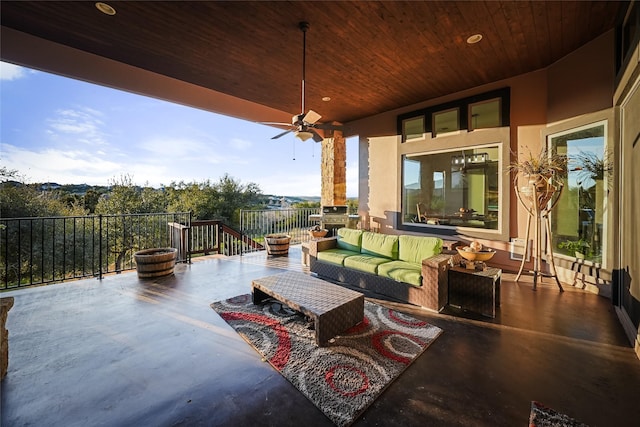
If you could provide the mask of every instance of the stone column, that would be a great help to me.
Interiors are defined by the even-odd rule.
[[[322,145],[321,176],[322,174],[321,193],[321,206],[347,205],[346,192],[346,141],[341,131],[333,131],[333,136],[324,139],[321,143]]]
[[[8,331],[5,326],[8,313],[14,304],[14,297],[9,297],[7,298],[0,298],[0,380],[4,378],[6,375],[8,367]]]

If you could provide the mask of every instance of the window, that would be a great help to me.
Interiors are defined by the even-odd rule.
[[[425,131],[424,116],[414,117],[403,120],[402,125],[402,129],[403,141],[406,141],[412,139],[422,138]]]
[[[492,128],[510,126],[510,88],[504,88],[441,104],[440,104],[402,114],[397,116],[397,133],[402,136],[402,142],[420,139],[425,140],[425,134],[431,134],[431,139],[446,133],[484,128]]]
[[[471,130],[485,128],[497,127],[501,126],[501,117],[502,115],[500,98],[487,101],[480,102],[469,105],[469,118],[468,129]]]
[[[568,172],[564,180],[564,188],[559,200],[552,213],[551,222],[553,237],[552,243],[554,252],[580,258],[601,264],[606,230],[602,229],[606,222],[604,218],[607,189],[612,182],[611,178],[612,168],[611,159],[606,147],[606,123],[602,122],[548,136],[551,149],[559,154],[566,155],[568,162]]]
[[[459,130],[459,108],[449,110],[445,111],[437,112],[433,114],[433,119],[432,136],[436,136],[436,135]]]
[[[500,148],[497,144],[481,148],[477,147],[445,152],[404,155],[403,159],[402,188],[403,192],[402,205],[403,222],[433,226],[456,227],[467,227],[498,230],[499,216],[499,194]]]

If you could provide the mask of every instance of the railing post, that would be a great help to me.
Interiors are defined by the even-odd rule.
[[[102,236],[103,238],[102,219],[103,218],[102,214],[98,214],[99,226],[99,276],[99,280],[102,280],[102,276],[103,274],[102,270],[103,262],[103,256],[102,252],[103,246]]]
[[[240,213],[240,256],[243,256],[243,248],[244,224],[244,212],[241,208]]]
[[[218,253],[220,253],[220,249],[223,248],[223,252],[221,252],[225,255],[229,255],[228,250],[229,252],[230,246],[228,249],[225,243],[226,243],[224,239],[224,224],[220,220],[216,226],[218,230],[216,234],[216,238],[217,240],[216,244],[218,247]],[[228,245],[231,246],[231,244]]]

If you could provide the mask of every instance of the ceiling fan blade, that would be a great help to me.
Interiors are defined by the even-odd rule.
[[[258,122],[258,124],[268,125],[283,126],[291,127],[294,126],[290,123],[278,122]]]
[[[309,110],[306,114],[303,119],[303,121],[309,124],[313,124],[317,122],[322,116],[314,111],[313,110]]]
[[[317,123],[312,126],[315,128],[325,130],[342,130],[344,126],[340,125],[335,125],[327,123]]]
[[[316,142],[321,142],[323,141],[323,137],[321,136],[316,132],[312,129],[308,129],[309,132],[313,134],[313,140]]]
[[[286,131],[281,133],[271,138],[272,139],[276,139],[281,137],[291,132],[292,132],[292,130],[288,130]]]

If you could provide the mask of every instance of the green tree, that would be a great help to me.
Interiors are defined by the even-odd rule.
[[[74,232],[73,225],[67,229],[64,225],[73,224],[65,219],[63,225],[56,227],[54,221],[61,225],[60,219],[54,220],[45,217],[62,217],[81,216],[85,214],[84,208],[76,203],[67,204],[60,192],[41,191],[40,185],[23,183],[22,178],[17,171],[0,166],[0,218],[31,218],[27,220],[13,221],[3,221],[0,236],[0,281],[14,285],[28,277],[41,277],[50,280],[54,277],[62,277],[65,273],[65,267],[61,262],[61,254],[74,243],[70,238]],[[32,260],[31,265],[25,260]]]
[[[85,211],[78,203],[67,203],[68,200],[61,197],[62,195],[55,192],[40,191],[39,185],[25,183],[23,178],[17,170],[11,170],[3,166],[0,169],[0,218],[40,217],[53,216],[65,216],[84,215]]]
[[[245,185],[234,179],[226,173],[219,181],[215,187],[216,193],[214,201],[216,212],[219,216],[229,221],[235,225],[239,225],[239,214],[241,209],[250,208],[255,207],[260,201],[262,197],[261,191],[258,185],[254,183],[250,183]]]
[[[233,225],[239,225],[239,213],[240,209],[254,208],[258,206],[263,206],[263,195],[258,185],[254,183],[244,184],[226,174],[214,185],[209,180],[198,183],[173,183],[166,188],[169,211],[178,212],[191,212],[192,218],[201,220],[210,219],[222,219]]]
[[[99,200],[94,211],[98,214],[106,215],[105,222],[109,238],[110,260],[115,263],[115,271],[122,270],[124,261],[129,258],[132,252],[147,246],[150,242],[141,240],[142,235],[152,240],[150,232],[154,227],[153,218],[141,216],[120,216],[130,214],[153,213],[166,213],[167,201],[165,192],[147,186],[143,188],[134,185],[130,175],[123,175],[118,179],[114,179],[111,184],[111,191]],[[109,215],[118,215],[113,218]]]
[[[215,207],[216,191],[208,180],[200,183],[193,182],[191,183],[173,183],[164,190],[167,192],[168,206],[169,212],[190,212],[193,219],[216,219],[216,211]]]
[[[134,185],[130,175],[123,175],[118,179],[114,179],[111,183],[111,189],[108,194],[100,198],[96,205],[95,212],[98,214],[123,214],[146,213],[153,213],[166,212],[167,206],[167,200],[164,192],[147,186],[143,188]]]
[[[96,212],[95,211],[97,205],[100,198],[100,194],[96,190],[90,189],[84,194],[83,201],[84,207],[88,213],[92,214]]]

